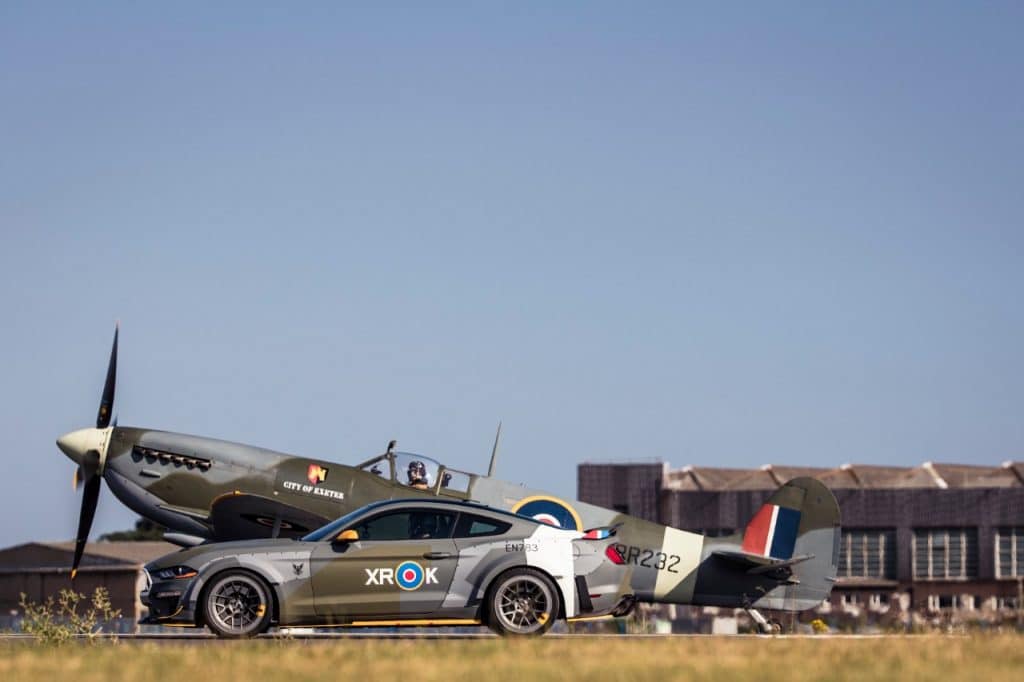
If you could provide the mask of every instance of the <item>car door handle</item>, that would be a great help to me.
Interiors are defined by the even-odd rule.
[[[423,554],[423,558],[430,559],[448,559],[454,556],[452,553],[446,552],[428,552]]]

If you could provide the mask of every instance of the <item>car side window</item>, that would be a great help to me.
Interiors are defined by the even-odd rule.
[[[456,515],[451,512],[427,509],[420,510],[405,510],[382,514],[362,522],[353,527],[359,534],[360,540],[379,541],[450,538]]]
[[[459,538],[464,538],[494,536],[503,534],[511,528],[511,524],[506,522],[495,520],[487,517],[466,513],[462,513],[456,527],[454,537]]]

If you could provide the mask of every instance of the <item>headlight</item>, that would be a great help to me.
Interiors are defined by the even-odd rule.
[[[184,579],[191,578],[197,575],[197,572],[192,568],[185,566],[177,566],[159,570],[154,573],[155,578],[162,580],[177,579]]]

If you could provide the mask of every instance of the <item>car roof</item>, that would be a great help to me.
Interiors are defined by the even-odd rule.
[[[379,511],[390,507],[419,506],[429,505],[435,507],[441,507],[459,511],[469,511],[480,512],[508,517],[518,521],[523,521],[538,525],[542,523],[534,518],[484,505],[478,502],[461,500],[448,500],[433,498],[404,498],[380,501],[368,504],[364,507],[364,511],[374,510]]]

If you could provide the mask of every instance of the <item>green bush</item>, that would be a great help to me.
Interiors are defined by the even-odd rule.
[[[120,617],[120,610],[113,609],[106,587],[97,587],[90,600],[86,602],[86,596],[71,589],[62,589],[56,597],[51,596],[41,603],[30,602],[25,593],[21,593],[19,603],[23,611],[22,631],[35,636],[40,643],[55,645],[61,645],[73,639],[81,638],[91,643],[97,641],[102,632],[102,623]],[[109,639],[116,641],[116,634]]]

